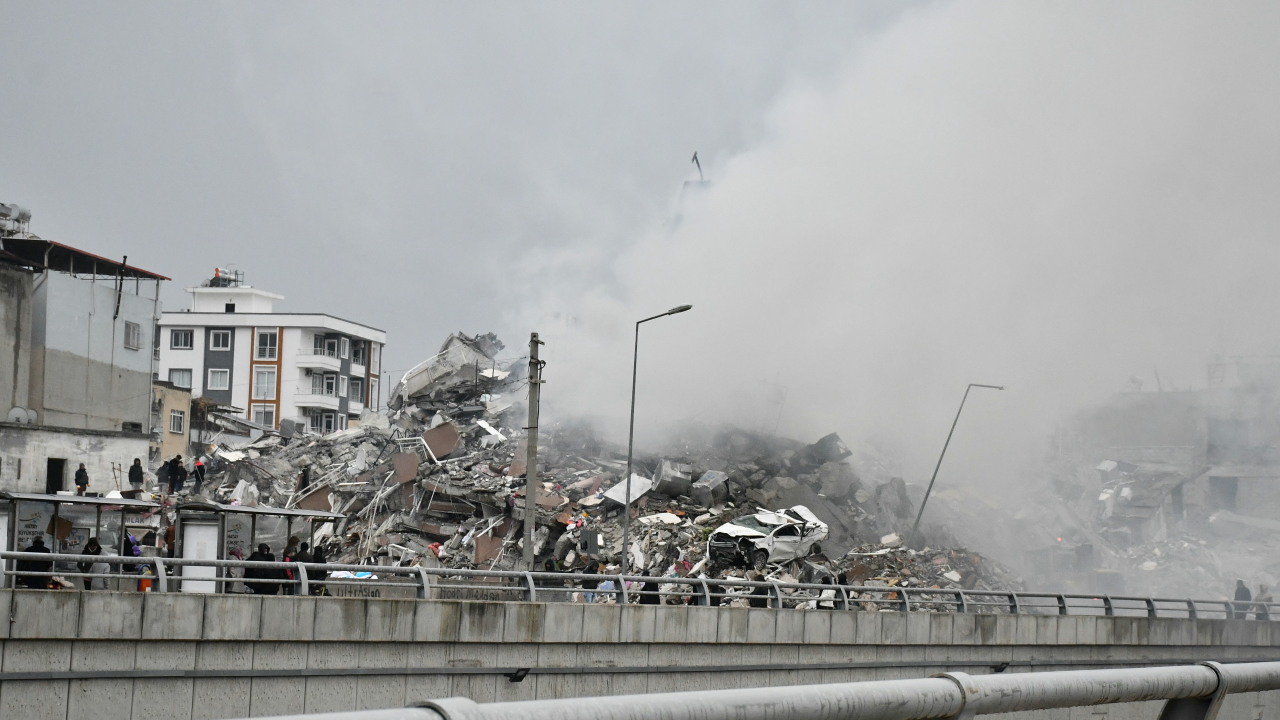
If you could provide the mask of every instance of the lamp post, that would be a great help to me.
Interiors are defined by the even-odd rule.
[[[1001,390],[1005,387],[999,386],[970,383],[967,387],[943,448],[927,489],[911,531],[909,542],[914,542],[919,524],[945,454],[970,390],[974,387]]]
[[[638,341],[640,325],[646,322],[667,316],[685,312],[691,309],[692,305],[681,305],[661,314],[646,318],[636,322],[635,331],[635,343],[633,355],[633,373],[628,450],[625,481],[624,524],[621,571],[623,575],[627,574],[629,563],[629,537],[632,466],[634,438],[634,428],[638,350]]]

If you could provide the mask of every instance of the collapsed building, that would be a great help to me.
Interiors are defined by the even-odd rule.
[[[689,434],[676,452],[633,458],[630,547],[623,548],[626,459],[625,449],[604,441],[585,423],[542,423],[535,498],[534,569],[564,571],[617,567],[626,552],[630,572],[669,575],[745,576],[754,569],[749,562],[714,562],[707,557],[708,537],[719,527],[759,512],[801,507],[813,523],[826,526],[823,537],[802,555],[759,568],[769,577],[806,580],[841,575],[873,584],[1017,589],[1020,579],[965,549],[909,551],[899,540],[914,518],[915,506],[901,477],[865,484],[848,463],[852,451],[833,433],[809,445],[767,434],[729,428]],[[524,391],[527,387],[527,358],[501,359],[502,343],[494,334],[471,336],[455,333],[446,340],[438,353],[409,371],[391,394],[386,411],[365,413],[358,426],[321,436],[301,431],[265,434],[247,445],[214,447],[206,491],[215,502],[335,512],[346,518],[323,524],[311,538],[331,562],[501,570],[523,569],[527,479]]]

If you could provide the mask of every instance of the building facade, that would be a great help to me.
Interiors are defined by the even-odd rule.
[[[283,296],[244,285],[242,277],[219,270],[204,286],[186,289],[193,297],[190,311],[162,313],[160,322],[158,379],[189,389],[193,396],[235,408],[245,419],[264,429],[278,429],[283,418],[304,423],[314,432],[325,433],[343,429],[357,422],[364,409],[378,409],[381,386],[380,364],[386,333],[373,327],[319,313],[276,313],[273,304]]]
[[[51,492],[73,489],[72,477],[80,462],[85,464],[91,479],[91,490],[112,489],[120,467],[148,457],[152,378],[155,359],[151,346],[155,323],[160,313],[159,284],[169,278],[32,235],[19,227],[0,232],[0,341],[6,362],[0,364],[0,413],[0,489],[25,492]]]
[[[190,456],[189,447],[193,412],[190,389],[178,387],[169,382],[156,380],[152,384],[153,396],[151,426],[150,464],[154,466],[172,459],[175,455]]]

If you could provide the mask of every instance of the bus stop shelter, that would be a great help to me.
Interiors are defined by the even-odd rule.
[[[291,538],[314,545],[317,525],[345,519],[345,515],[328,511],[288,508],[259,507],[208,502],[191,502],[178,505],[175,523],[175,556],[186,559],[219,560],[247,559],[258,545],[266,544],[279,562]],[[218,591],[216,579],[224,576],[222,567],[183,567],[182,591],[211,593]],[[224,592],[243,592],[242,582],[223,582]]]
[[[139,538],[149,531],[160,531],[161,521],[158,512],[162,506],[155,502],[136,499],[8,492],[0,492],[0,543],[6,551],[23,551],[39,536],[53,553],[81,554],[90,538],[97,537],[105,555],[122,555],[125,536],[132,534]],[[59,563],[56,570],[74,570],[64,563]]]

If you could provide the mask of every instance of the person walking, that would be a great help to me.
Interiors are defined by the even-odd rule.
[[[128,474],[128,480],[131,486],[132,490],[137,491],[141,490],[145,479],[145,472],[142,466],[139,458],[135,458],[132,466],[130,466]]]
[[[298,579],[294,568],[285,568],[282,573],[282,579],[290,581],[281,586],[283,595],[296,595],[296,589],[295,583]],[[298,554],[299,550],[296,537],[291,537],[282,557],[282,562],[289,563],[298,562]]]
[[[1248,589],[1243,580],[1237,580],[1237,585],[1235,590],[1234,599],[1236,602],[1234,606],[1235,610],[1234,615],[1235,619],[1246,619],[1252,597],[1250,590]]]
[[[87,542],[82,554],[87,560],[78,563],[78,568],[81,573],[91,573],[97,561],[94,558],[101,555],[102,549],[97,537],[93,537]],[[93,589],[93,578],[82,578],[85,591]]]
[[[47,573],[52,571],[53,565],[52,561],[34,560],[18,560],[16,569],[20,572]],[[18,583],[29,589],[47,589],[50,579],[48,575],[18,575]],[[51,553],[50,549],[44,545],[43,537],[36,536],[30,545],[22,552],[33,553]]]
[[[86,468],[84,463],[80,463],[78,468],[75,473],[74,478],[74,482],[77,488],[77,496],[83,496],[89,484],[89,480]]]
[[[327,594],[326,586],[323,584],[328,575],[326,572],[314,570],[315,579],[309,579],[309,594],[315,596],[319,596]],[[312,549],[310,562],[313,564],[318,564],[322,565],[326,563],[327,559],[321,547],[317,545]]]

